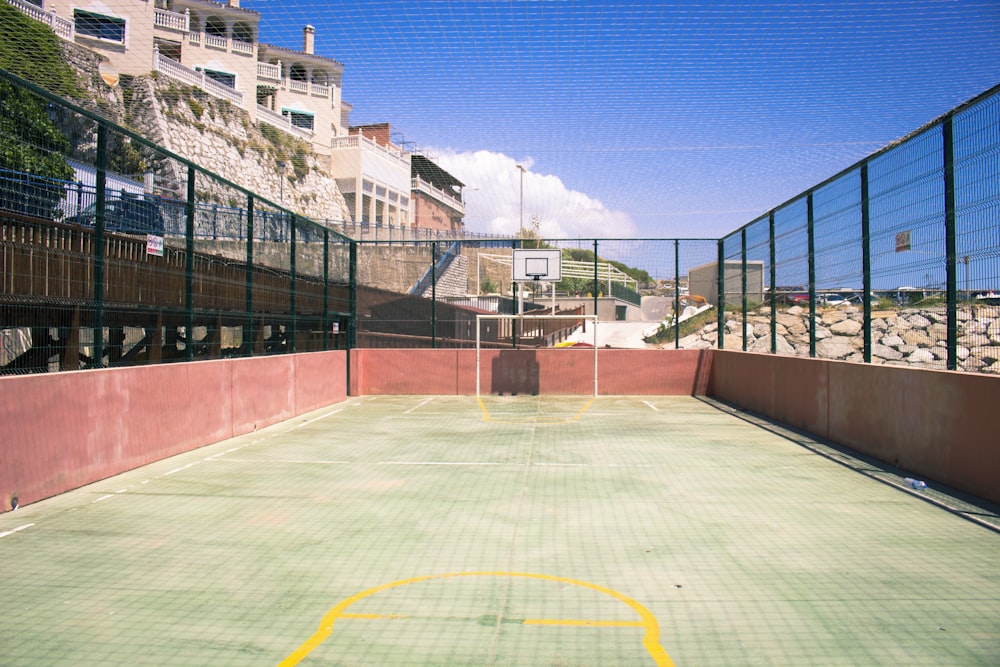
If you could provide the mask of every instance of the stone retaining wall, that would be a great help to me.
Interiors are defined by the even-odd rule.
[[[945,370],[947,359],[947,316],[944,306],[936,307],[878,311],[872,311],[872,363],[901,365]],[[1000,306],[964,307],[958,309],[958,370],[977,372],[1000,373]],[[817,310],[816,352],[818,358],[863,362],[863,314],[861,308],[850,306]],[[809,315],[807,309],[796,306],[778,312],[776,319],[777,354],[809,356]],[[767,353],[771,351],[769,308],[763,308],[747,314],[747,351]],[[680,339],[681,349],[704,349],[717,347],[718,327],[713,321],[698,332]],[[731,312],[727,314],[724,349],[742,350],[740,314]]]

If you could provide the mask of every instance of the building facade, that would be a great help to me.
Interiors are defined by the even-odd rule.
[[[30,17],[48,24],[59,37],[99,53],[106,58],[110,75],[149,75],[152,71],[226,100],[245,111],[253,122],[265,123],[310,143],[317,156],[329,156],[329,168],[351,209],[352,223],[390,229],[413,226],[415,211],[411,201],[419,195],[423,212],[437,196],[439,210],[418,216],[423,226],[453,230],[461,217],[461,196],[454,200],[451,190],[435,193],[426,180],[411,171],[411,154],[392,142],[389,124],[349,127],[351,105],[342,99],[343,64],[315,53],[315,27],[304,26],[301,52],[258,42],[261,14],[241,7],[237,0],[6,0]],[[440,227],[422,223],[426,220],[441,221]]]

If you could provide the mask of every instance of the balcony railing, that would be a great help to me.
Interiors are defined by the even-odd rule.
[[[61,38],[72,41],[75,35],[74,22],[68,19],[58,17],[54,9],[48,12],[45,11],[40,7],[25,0],[7,0],[8,3],[16,8],[22,13],[31,18],[47,25]]]
[[[464,213],[464,204],[458,195],[453,192],[442,190],[419,177],[411,178],[411,190],[423,192],[430,195],[450,207],[461,213]]]
[[[330,86],[326,84],[311,83],[310,86],[311,95],[319,97],[330,97]]]
[[[227,100],[238,106],[243,107],[244,93],[224,85],[208,77],[202,72],[198,72],[186,67],[180,63],[164,56],[154,46],[154,70],[183,83],[197,87],[216,97]]]
[[[331,150],[361,149],[370,151],[398,161],[409,166],[409,159],[408,154],[403,152],[400,148],[394,145],[384,146],[362,135],[352,135],[344,137],[334,137],[331,143]]]
[[[183,13],[172,12],[167,10],[156,8],[154,14],[154,25],[157,27],[185,32],[189,32],[190,22],[190,15],[188,9]]]
[[[204,40],[205,46],[222,50],[228,50],[228,37],[214,35],[205,33]]]
[[[290,79],[288,85],[289,90],[296,92],[307,93],[309,92],[309,86],[308,82],[301,81]]]
[[[276,82],[281,82],[282,77],[280,64],[273,64],[258,62],[257,65],[257,73],[258,79],[261,79]]]
[[[232,40],[232,50],[234,53],[238,53],[246,55],[253,55],[254,51],[254,43],[235,39]]]
[[[261,105],[257,105],[257,118],[259,122],[263,122],[284,131],[289,134],[298,138],[311,142],[315,132],[299,127],[292,124],[290,116],[285,116],[275,112],[268,108]]]

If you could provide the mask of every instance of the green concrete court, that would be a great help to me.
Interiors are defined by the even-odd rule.
[[[483,397],[362,397],[0,515],[0,665],[624,665],[935,665],[1000,665],[1000,536],[995,508],[970,503],[933,487],[923,494],[904,489],[897,473],[708,400],[688,397]]]

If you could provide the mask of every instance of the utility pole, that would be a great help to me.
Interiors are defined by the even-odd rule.
[[[520,164],[516,165],[520,173],[520,211],[519,234],[520,238],[524,238],[523,209],[523,182],[525,170],[524,166]]]

